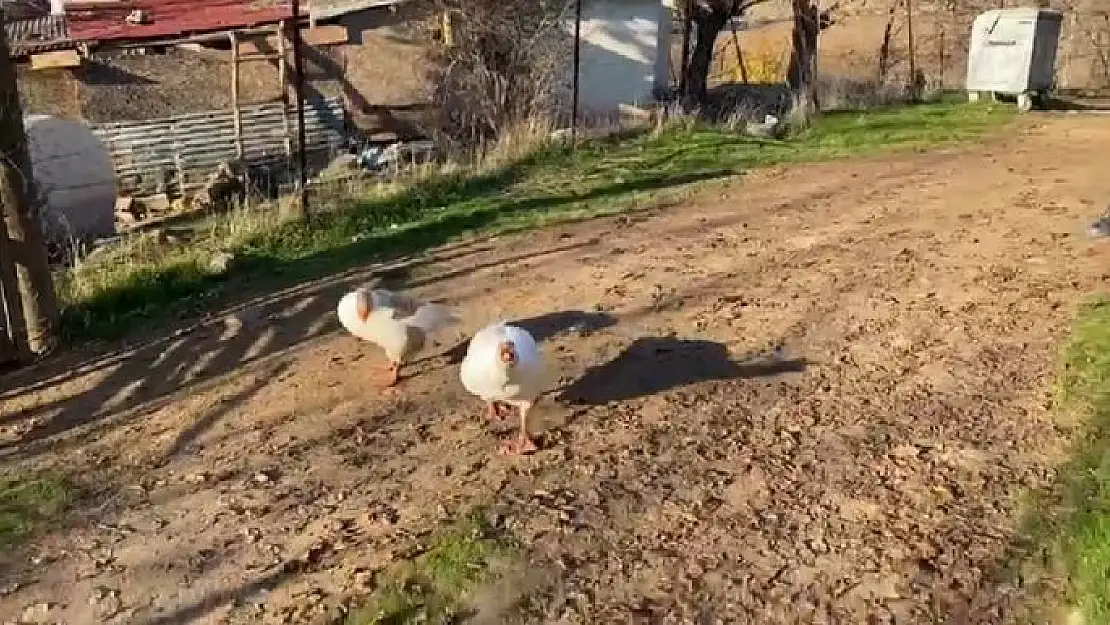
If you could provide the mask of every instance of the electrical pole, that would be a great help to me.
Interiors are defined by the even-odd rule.
[[[297,111],[298,155],[298,182],[297,187],[300,209],[303,214],[307,215],[309,211],[307,184],[307,160],[306,129],[304,105],[304,68],[301,31],[300,30],[300,0],[291,0],[291,4],[293,28],[292,38],[294,74],[294,87]]]
[[[574,46],[573,50],[572,107],[571,143],[576,146],[578,129],[580,98],[581,31],[582,9],[582,0],[575,0]]]
[[[0,229],[3,239],[0,244],[4,248],[0,258],[5,264],[14,262],[16,290],[12,292],[12,266],[3,267],[3,293],[9,330],[15,350],[23,360],[48,352],[55,346],[59,321],[59,312],[52,277],[47,258],[43,227],[36,204],[37,200],[15,69],[11,59],[4,26],[5,19],[0,11],[0,208],[5,227]]]

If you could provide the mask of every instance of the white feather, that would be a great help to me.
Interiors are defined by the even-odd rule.
[[[485,401],[497,401],[517,405],[535,402],[545,389],[547,378],[547,369],[544,357],[532,336],[525,329],[499,322],[483,328],[471,340],[460,369],[460,379],[467,391]],[[500,345],[505,342],[513,343],[517,354],[517,362],[512,365],[505,364],[500,358]]]
[[[427,336],[458,321],[447,306],[435,303],[421,303],[399,294],[382,289],[363,289],[348,292],[338,303],[337,312],[341,325],[354,336],[379,346],[393,362],[401,362],[408,354],[411,348],[409,334],[406,327],[415,327]],[[358,297],[360,291],[370,296],[372,307],[366,320],[360,319],[358,313]],[[406,317],[401,310],[414,308],[415,312]]]

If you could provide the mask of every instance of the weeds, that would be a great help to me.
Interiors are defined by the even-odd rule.
[[[6,476],[0,478],[0,547],[8,548],[18,544],[46,524],[55,519],[63,512],[69,503],[72,495],[70,485],[64,480],[56,476],[42,475],[33,478]]]
[[[1031,559],[1024,564],[1033,567],[1036,574],[1045,576],[1050,584],[1055,577],[1063,577],[1066,582],[1065,601],[1083,617],[1079,622],[1093,623],[1110,623],[1110,300],[1098,300],[1082,309],[1064,353],[1064,370],[1059,383],[1056,403],[1061,421],[1067,423],[1078,419],[1083,425],[1072,458],[1058,473],[1056,488],[1030,508],[1032,513],[1026,521],[1026,531],[1033,541],[1033,552],[1044,557],[1040,563]],[[1048,571],[1036,571],[1043,563],[1048,565]]]
[[[421,555],[380,573],[377,579],[377,589],[361,606],[348,615],[345,625],[399,625],[413,623],[450,622],[451,618],[461,616],[468,608],[465,601],[473,591],[494,578],[496,569],[516,557],[517,546],[498,534],[489,526],[480,512],[474,512],[451,528],[434,539],[430,548]]]

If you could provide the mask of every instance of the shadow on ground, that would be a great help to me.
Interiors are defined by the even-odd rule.
[[[82,376],[90,376],[90,387],[67,393],[56,393],[51,400],[19,409],[0,409],[0,424],[18,431],[16,439],[0,442],[0,457],[20,457],[28,454],[30,445],[47,442],[64,433],[110,421],[125,422],[166,405],[181,392],[219,379],[231,372],[254,365],[269,367],[266,362],[299,346],[340,331],[333,309],[341,296],[355,285],[371,283],[389,288],[410,289],[434,284],[463,274],[571,251],[598,243],[595,238],[568,242],[525,253],[466,262],[466,258],[490,251],[488,246],[477,245],[452,247],[423,259],[349,273],[246,302],[212,319],[132,348],[82,360],[71,353],[1,377],[0,402],[29,393],[57,388]],[[245,388],[203,417],[172,446],[176,454],[238,404],[246,400],[265,385],[260,381]],[[421,266],[449,261],[450,270],[413,276],[412,272]],[[271,379],[283,375],[281,362],[266,377]]]
[[[805,371],[805,360],[780,358],[775,355],[756,357],[737,362],[732,360],[725,346],[714,341],[655,337],[638,338],[616,358],[604,364],[588,369],[585,375],[562,391],[561,399],[573,404],[597,405],[649,396],[704,381],[762,377]]]

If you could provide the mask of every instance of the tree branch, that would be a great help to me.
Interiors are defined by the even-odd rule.
[[[738,16],[743,14],[755,6],[768,2],[769,0],[745,0],[747,1],[738,3],[733,14]]]

